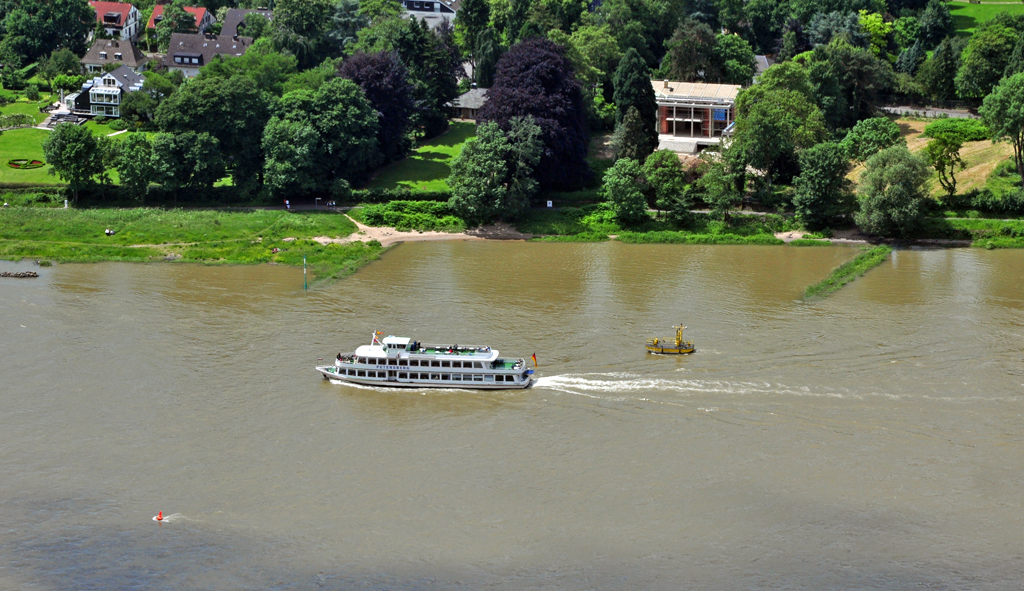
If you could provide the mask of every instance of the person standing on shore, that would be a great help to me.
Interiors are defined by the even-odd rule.
[[[290,210],[290,204],[289,200],[286,199],[284,202],[287,210]]]

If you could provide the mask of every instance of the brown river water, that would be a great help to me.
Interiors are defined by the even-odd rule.
[[[402,244],[351,277],[303,292],[301,270],[275,266],[217,267],[177,264],[1,265],[4,270],[39,270],[40,279],[0,279],[0,589],[851,589],[1020,589],[1024,582],[1024,251],[906,250],[826,300],[803,302],[801,292],[855,252],[846,248],[439,242]],[[490,345],[516,357],[538,356],[537,384],[528,390],[481,392],[355,388],[322,380],[312,365],[368,341],[374,329],[427,341]],[[680,321],[699,351],[688,357],[648,356],[641,345],[650,336],[669,336]]]

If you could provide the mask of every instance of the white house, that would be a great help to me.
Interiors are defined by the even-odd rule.
[[[134,41],[139,35],[141,24],[141,15],[138,9],[131,4],[122,2],[98,1],[90,1],[89,5],[96,11],[97,24],[103,27],[107,35],[125,41]]]

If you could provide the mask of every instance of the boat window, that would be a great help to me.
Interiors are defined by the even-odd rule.
[[[483,367],[481,362],[474,362],[473,365],[473,367],[478,369],[482,369]]]
[[[483,380],[483,375],[479,374],[473,374],[472,378],[474,382],[482,382]]]
[[[440,362],[437,360],[432,360],[431,363],[431,367],[440,367]]]
[[[486,375],[485,377],[485,381],[494,381],[494,376],[492,375]]]
[[[358,373],[357,377],[365,377],[365,374],[366,372],[362,370],[359,370]]]
[[[419,366],[419,361],[417,360],[410,360],[409,363],[410,366],[417,367]]]
[[[408,361],[403,359],[399,359],[398,361],[398,365],[401,366],[408,366]]]
[[[359,357],[357,360],[358,363],[362,364],[366,363],[366,358],[362,357]]]
[[[433,380],[438,380],[440,379],[439,374],[430,374],[430,379]]]
[[[452,374],[452,380],[455,381],[461,381],[462,379],[462,375],[460,374]]]
[[[505,376],[501,375],[497,375],[499,376],[495,376],[495,381],[501,381],[501,382],[505,381]]]
[[[441,367],[451,367],[451,365],[450,361],[444,360],[445,361],[441,361]]]
[[[399,372],[398,374],[398,378],[401,379],[407,379],[407,375],[409,375],[405,372]]]
[[[460,361],[452,361],[452,367],[455,368],[461,368],[462,366],[462,362]]]
[[[441,380],[449,380],[450,378],[450,374],[441,374]]]

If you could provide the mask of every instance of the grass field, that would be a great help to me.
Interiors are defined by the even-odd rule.
[[[33,128],[25,128],[6,131],[0,134],[0,183],[63,184],[58,177],[49,175],[48,166],[27,170],[21,170],[12,168],[7,165],[8,160],[22,158],[44,160],[42,146],[42,142],[50,132]]]
[[[378,174],[369,184],[369,188],[390,189],[405,188],[415,191],[445,191],[449,189],[446,180],[450,173],[450,163],[460,152],[467,139],[475,135],[476,124],[469,122],[452,122],[449,130],[443,134],[420,145],[409,157],[391,164],[381,169]]]
[[[72,209],[10,208],[0,212],[0,259],[42,258],[68,262],[91,262],[104,260],[147,261],[170,259],[211,264],[233,264],[275,263],[301,266],[305,254],[312,274],[321,279],[346,274],[377,258],[381,250],[379,244],[348,243],[322,245],[309,239],[317,236],[344,237],[355,231],[355,225],[343,215],[324,212],[291,212],[264,210],[241,211],[134,209]],[[117,233],[108,237],[104,232],[108,227]]]
[[[957,193],[964,193],[973,189],[981,189],[989,185],[991,176],[1001,162],[1007,161],[1013,157],[1012,145],[1004,142],[994,143],[989,140],[964,143],[960,153],[967,166],[962,170],[956,171]],[[931,121],[900,118],[896,120],[902,135],[907,141],[908,147],[912,153],[920,154],[930,139],[921,136],[925,127]],[[938,181],[938,174],[933,172],[928,182],[929,193],[934,197],[941,197],[945,193]],[[851,171],[848,177],[856,183],[864,169],[863,163]]]
[[[958,36],[969,37],[977,27],[1001,12],[1009,12],[1013,14],[1024,14],[1024,3],[1004,4],[984,2],[980,4],[973,4],[965,2],[948,2],[948,6],[952,15]]]

